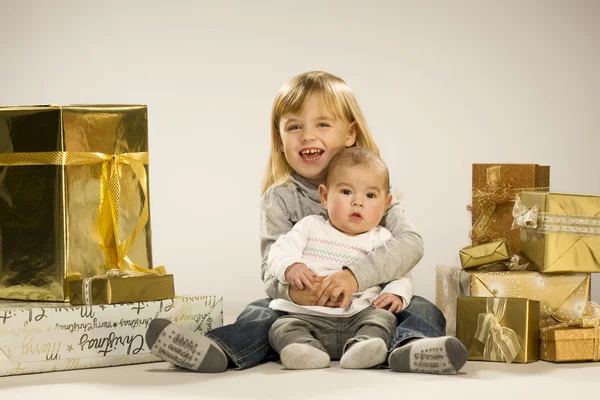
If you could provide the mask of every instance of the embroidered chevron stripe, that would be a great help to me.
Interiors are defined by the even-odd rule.
[[[333,256],[329,256],[322,254],[310,253],[306,252],[302,254],[307,258],[311,258],[315,259],[331,261],[331,262],[341,264],[347,264],[354,261],[357,261],[363,257],[340,258]]]
[[[352,250],[357,251],[358,251],[364,254],[368,254],[368,251],[360,247],[349,245],[342,243],[334,241],[322,239],[314,237],[310,237],[307,239],[307,243],[315,242],[330,246],[338,247]]]
[[[336,257],[342,259],[348,260],[352,260],[360,257],[355,252],[352,254],[346,254],[338,252],[332,250],[322,249],[314,247],[306,247],[303,252],[303,255],[307,255],[318,254],[323,256]]]

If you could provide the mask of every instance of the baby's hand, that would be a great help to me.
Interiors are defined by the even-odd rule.
[[[313,290],[313,284],[317,275],[313,272],[303,263],[294,263],[287,268],[284,275],[286,280],[288,281],[291,287],[301,290],[304,290],[305,285],[308,289]]]
[[[372,304],[377,308],[385,308],[389,306],[388,311],[395,313],[400,312],[403,308],[403,300],[400,296],[390,293],[383,293],[374,300]]]

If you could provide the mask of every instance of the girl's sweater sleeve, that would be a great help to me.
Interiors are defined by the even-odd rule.
[[[424,248],[422,237],[417,232],[397,200],[394,200],[388,209],[380,224],[391,232],[393,237],[356,263],[346,266],[352,271],[358,282],[358,290],[361,291],[375,285],[380,285],[401,278],[415,267],[423,256]]]
[[[274,244],[278,237],[291,231],[294,225],[289,216],[289,213],[281,196],[278,192],[278,189],[285,190],[283,187],[269,188],[261,199],[260,207],[261,211],[260,234],[260,245],[262,258],[261,269],[261,276],[266,294],[272,299],[284,299],[290,301],[289,292],[289,285],[279,281],[275,275],[275,271],[269,269],[268,258],[270,248]]]

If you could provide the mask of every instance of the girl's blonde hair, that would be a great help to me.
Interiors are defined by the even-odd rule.
[[[279,130],[279,124],[283,115],[289,113],[300,114],[308,100],[313,94],[321,96],[323,103],[335,118],[343,118],[352,123],[356,123],[357,131],[356,140],[354,146],[367,148],[372,150],[379,156],[379,149],[373,138],[354,94],[345,81],[338,77],[329,73],[321,71],[310,71],[291,78],[279,91],[273,103],[271,123],[271,152],[263,181],[261,193],[265,192],[272,185],[284,182],[288,179],[293,171],[285,157]]]

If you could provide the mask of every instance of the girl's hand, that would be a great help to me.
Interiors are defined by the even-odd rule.
[[[313,272],[303,263],[294,263],[287,268],[284,275],[286,280],[288,281],[291,287],[301,290],[305,290],[305,287],[312,291],[314,289],[313,284],[317,275]]]
[[[383,293],[376,298],[371,304],[377,308],[385,308],[389,306],[388,311],[395,313],[400,312],[403,308],[403,300],[400,296],[390,293]]]
[[[290,286],[289,290],[289,294],[290,298],[294,303],[298,305],[309,306],[316,306],[317,304],[316,289],[318,289],[321,281],[326,278],[323,276],[319,276],[315,279],[313,291],[307,288],[300,290],[291,286]],[[339,307],[340,303],[336,302],[329,301],[323,306],[330,307]]]
[[[352,272],[348,269],[344,269],[344,270],[336,272],[330,275],[321,283],[316,291],[316,295],[318,299],[317,305],[322,306],[326,305],[327,303],[336,302],[343,308],[347,307],[352,302],[352,296],[358,289],[358,283]]]

